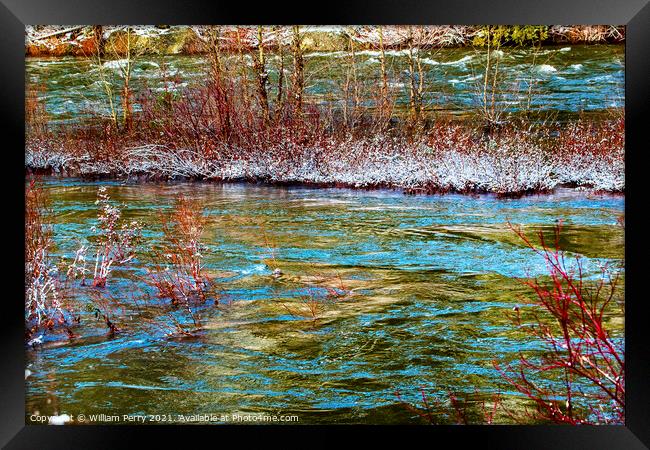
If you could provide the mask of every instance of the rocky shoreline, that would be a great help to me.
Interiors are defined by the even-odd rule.
[[[126,33],[127,26],[49,26],[25,26],[25,55],[33,57],[62,56],[89,57],[97,50],[97,36],[101,36],[102,45],[111,48],[116,55],[124,52],[120,37]],[[208,26],[179,26],[157,25],[128,27],[133,33],[132,51],[141,55],[202,54],[209,50]],[[380,38],[376,27],[360,26],[302,26],[300,31],[302,38],[301,46],[305,52],[348,50],[351,41],[357,49],[370,49],[379,47]],[[544,27],[545,37],[543,45],[621,43],[625,41],[625,27],[599,25],[579,26],[555,26]],[[427,26],[417,28],[420,32],[418,46],[433,48],[470,46],[482,27],[474,26]],[[246,27],[222,26],[220,30],[220,45],[223,51],[249,50],[258,46],[257,27]],[[400,48],[409,43],[409,26],[385,26],[381,37],[385,48]],[[264,47],[271,48],[280,45],[290,45],[291,36],[287,33],[288,27],[277,28],[265,27],[263,33]]]

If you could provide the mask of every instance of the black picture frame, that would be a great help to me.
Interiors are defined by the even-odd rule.
[[[24,25],[29,24],[155,24],[258,24],[599,24],[626,25],[626,77],[625,90],[626,134],[626,327],[626,425],[581,427],[555,426],[446,426],[422,427],[340,427],[336,430],[354,431],[378,440],[391,437],[410,442],[416,435],[435,445],[443,436],[456,447],[467,443],[503,449],[527,448],[532,449],[640,449],[650,447],[650,348],[646,332],[647,311],[643,291],[643,218],[644,203],[642,158],[648,144],[641,130],[648,125],[650,58],[650,3],[646,0],[536,0],[522,4],[516,0],[406,1],[387,0],[314,3],[265,2],[260,4],[228,1],[120,0],[0,0],[0,89],[2,93],[2,155],[8,158],[3,176],[5,187],[4,205],[10,208],[5,214],[5,237],[13,244],[6,249],[5,290],[2,320],[2,414],[0,422],[0,443],[8,449],[29,448],[128,448],[132,439],[144,437],[148,446],[179,440],[193,446],[202,438],[212,445],[224,445],[226,438],[235,438],[231,445],[239,445],[253,439],[278,439],[303,446],[313,442],[337,444],[341,441],[329,427],[295,426],[286,427],[254,426],[254,433],[248,427],[174,426],[137,427],[133,426],[89,426],[57,427],[25,425],[24,346],[21,298],[23,245],[24,183],[23,154],[19,149],[24,147]]]

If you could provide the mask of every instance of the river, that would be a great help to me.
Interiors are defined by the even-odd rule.
[[[128,267],[115,269],[104,291],[119,301],[118,325],[123,331],[111,337],[91,309],[83,311],[77,339],[48,339],[40,349],[27,351],[26,414],[154,414],[296,414],[302,423],[419,423],[422,419],[397,399],[420,405],[422,389],[433,404],[446,402],[449,391],[466,397],[474,409],[478,400],[499,392],[523,404],[491,364],[514,360],[519,351],[540,352],[542,345],[512,324],[513,307],[527,308],[524,298],[533,295],[519,277],[544,275],[545,262],[518,239],[505,223],[521,224],[530,232],[540,229],[550,231],[559,217],[565,221],[560,246],[572,256],[581,256],[587,277],[597,274],[601,265],[622,263],[625,239],[616,219],[624,212],[624,197],[564,191],[509,200],[486,196],[406,196],[399,192],[264,186],[249,184],[87,182],[74,179],[44,179],[44,186],[51,196],[54,218],[55,256],[70,261],[78,244],[88,239],[97,216],[95,201],[99,186],[105,186],[114,203],[123,205],[123,217],[145,223],[142,253]],[[179,193],[198,201],[207,214],[204,263],[220,289],[220,303],[204,309],[205,329],[194,338],[169,338],[152,324],[162,315],[156,308],[135,309],[130,295],[147,289],[141,278],[146,275],[146,251],[160,236],[159,212],[170,208]],[[326,305],[315,320],[297,313],[307,290],[322,290],[328,286],[343,286],[350,293]],[[610,318],[612,330],[622,335],[623,316]],[[89,286],[76,294],[79,304],[89,304]],[[450,421],[443,408],[431,407],[441,422]],[[280,267],[283,276],[272,277],[272,267]]]
[[[533,111],[556,112],[563,117],[573,117],[584,111],[590,112],[624,107],[624,45],[568,45],[564,46],[543,47],[539,50],[503,48],[492,53],[492,65],[497,61],[499,95],[495,98],[499,108],[514,112],[530,107]],[[93,59],[68,57],[64,58],[27,58],[26,63],[26,79],[30,84],[43,87],[40,97],[44,101],[51,121],[74,121],[81,118],[109,112],[100,72],[119,87],[120,67],[124,66],[125,60],[104,60],[102,72]],[[428,111],[458,115],[476,110],[483,89],[486,51],[472,48],[444,48],[420,52],[420,61],[424,78],[422,99]],[[205,56],[148,56],[137,57],[133,62],[131,88],[136,94],[136,110],[138,109],[137,96],[146,86],[155,92],[164,90],[180,93],[186,88],[204,84],[209,64]],[[333,103],[341,102],[346,77],[351,76],[349,55],[343,52],[309,53],[305,55],[305,93],[310,102]],[[386,54],[390,89],[398,108],[408,106],[410,85],[407,51],[388,50]],[[358,51],[355,60],[361,98],[370,106],[379,81],[380,69],[377,51]],[[278,55],[268,55],[270,98],[274,98],[278,74],[279,59]],[[285,55],[285,82],[291,79],[291,58]],[[238,55],[225,56],[225,65],[238,64]],[[250,57],[244,56],[248,66],[253,66]],[[247,75],[254,82],[252,72]]]

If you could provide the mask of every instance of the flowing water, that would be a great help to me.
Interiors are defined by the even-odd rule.
[[[565,221],[560,244],[571,256],[581,256],[587,276],[597,273],[602,264],[621,264],[625,239],[616,219],[624,212],[624,197],[565,191],[510,200],[484,196],[406,196],[397,192],[272,187],[246,184],[88,182],[45,179],[55,218],[56,256],[71,259],[77,246],[91,236],[97,215],[95,200],[99,186],[105,186],[115,204],[123,204],[123,216],[146,224],[141,256],[125,268],[116,268],[102,292],[119,304],[116,322],[124,331],[111,337],[90,309],[81,308],[82,319],[77,339],[48,339],[40,349],[27,351],[26,413],[109,414],[216,414],[253,413],[298,415],[301,423],[419,423],[420,417],[400,403],[396,391],[406,401],[421,405],[421,388],[431,401],[446,401],[448,391],[478,398],[497,392],[513,394],[491,363],[513,361],[519,351],[538,351],[541,345],[512,324],[512,307],[530,308],[523,299],[532,295],[518,277],[545,274],[545,263],[507,228],[507,221],[524,225],[527,230],[551,230],[560,217]],[[220,293],[220,304],[204,306],[205,329],[193,338],[168,338],[155,323],[168,320],[161,307],[136,308],[132,299],[148,289],[140,277],[146,276],[147,250],[161,235],[159,212],[170,208],[179,193],[199,201],[209,219],[203,238],[205,243],[204,262]],[[304,302],[306,292],[318,295],[329,288],[349,292],[344,296],[324,303],[315,320],[307,312]],[[79,290],[76,302],[89,305],[91,286]],[[610,317],[611,328],[622,334],[623,316]],[[279,278],[272,275],[276,266],[283,272]]]
[[[77,286],[72,298],[82,319],[73,341],[59,335],[47,336],[43,347],[27,351],[26,414],[143,414],[172,415],[253,413],[298,415],[301,423],[416,423],[423,420],[399,400],[422,406],[421,390],[430,400],[437,421],[445,421],[449,391],[467,399],[474,409],[480,400],[500,391],[519,407],[523,404],[493,366],[494,359],[502,363],[514,360],[520,352],[541,352],[543,347],[511,322],[515,305],[528,312],[531,293],[520,278],[546,274],[544,260],[523,244],[506,223],[522,224],[532,235],[538,229],[550,234],[559,218],[565,221],[559,245],[572,256],[580,256],[586,277],[596,277],[602,266],[622,264],[625,238],[617,220],[624,212],[624,198],[569,190],[509,200],[485,196],[406,196],[399,192],[269,187],[248,184],[86,182],[73,179],[45,179],[54,217],[55,259],[70,263],[78,246],[93,241],[98,187],[106,186],[113,201],[121,205],[125,219],[144,222],[144,240],[138,257],[125,267],[115,267],[104,290]],[[529,107],[568,116],[623,106],[624,46],[571,46],[526,50],[506,49],[492,54],[503,78],[498,103],[512,112]],[[198,201],[209,219],[204,234],[204,263],[219,292],[219,303],[200,308],[205,327],[195,338],[171,338],[164,335],[171,316],[184,320],[163,301],[153,305],[140,301],[152,292],[143,280],[151,257],[148,251],[161,237],[160,211],[169,210],[180,193]],[[39,87],[50,121],[72,121],[108,112],[99,68],[91,59],[69,58],[26,59],[26,81]],[[459,115],[476,109],[483,80],[485,52],[463,48],[420,52],[427,108]],[[209,62],[202,56],[145,56],[135,60],[131,85],[137,95],[147,89],[178,92],[204,83]],[[311,102],[339,103],[350,60],[345,52],[306,55],[306,93]],[[389,82],[400,106],[408,105],[408,60],[404,52],[388,51]],[[370,99],[379,79],[378,52],[357,52],[356,63],[363,98]],[[98,294],[109,304],[121,333],[109,337],[93,306]],[[118,81],[122,60],[104,62],[103,70],[109,80]],[[623,316],[614,314],[607,320],[619,339],[622,335]],[[270,85],[276,85],[278,56],[269,55]],[[308,305],[316,297],[319,307],[314,318]]]
[[[506,48],[492,53],[492,62],[498,61],[500,95],[495,99],[500,109],[516,112],[529,107],[533,110],[554,111],[564,116],[572,116],[584,111],[597,111],[623,106],[625,57],[623,45],[573,45],[543,48],[539,50]],[[118,87],[120,68],[124,66],[125,60],[104,61],[102,71],[92,59],[70,58],[30,58],[26,60],[26,80],[31,84],[43,86],[44,92],[40,93],[52,121],[70,121],[100,113],[109,114],[101,72]],[[459,114],[475,110],[479,105],[484,82],[486,51],[468,48],[453,48],[419,52],[424,79],[423,100],[429,110]],[[179,92],[188,87],[204,84],[209,63],[205,56],[142,56],[134,61],[131,87],[137,94],[147,87],[155,91],[172,91]],[[340,103],[346,78],[350,73],[350,57],[346,52],[308,53],[305,58],[306,96],[314,102]],[[396,99],[398,107],[407,105],[410,82],[407,51],[386,51],[390,88]],[[372,105],[380,75],[378,51],[358,51],[355,59],[361,98]],[[270,55],[268,59],[271,98],[275,98],[274,88],[278,78],[279,56]],[[226,65],[238,64],[237,55],[226,56]],[[285,80],[290,80],[291,59],[287,56]],[[246,55],[246,63],[252,67],[252,60]]]

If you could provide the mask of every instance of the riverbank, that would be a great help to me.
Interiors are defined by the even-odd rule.
[[[26,172],[74,177],[159,180],[249,181],[273,184],[397,189],[409,193],[492,193],[503,197],[550,191],[561,186],[609,192],[624,192],[623,50],[622,46],[565,46],[542,50],[554,27],[473,27],[472,49],[430,49],[444,33],[472,27],[340,28],[284,27],[280,28],[212,29],[204,37],[214,40],[210,54],[191,57],[142,57],[149,47],[138,44],[152,27],[94,28],[92,32],[102,36],[104,52],[93,58],[37,59],[27,66]],[[330,34],[345,30],[356,33],[347,37],[348,50],[313,52],[311,32]],[[120,45],[110,40],[114,34],[126,33],[119,42],[128,46],[129,54],[119,58]],[[167,40],[180,27],[157,28]],[[379,48],[364,51],[364,42],[372,47],[379,36]],[[403,32],[410,41],[401,49]],[[489,36],[489,46],[476,41]]]
[[[102,46],[119,55],[127,52],[122,43],[127,26],[27,26],[25,33],[25,55],[30,56],[70,56],[89,57],[96,52],[98,36]],[[210,28],[205,26],[161,26],[133,26],[134,36],[131,51],[141,55],[207,54],[210,47]],[[360,50],[377,49],[380,45],[380,37],[376,27],[354,26],[303,26],[301,32],[303,37],[301,45],[305,52],[332,51],[348,51],[351,42]],[[623,43],[625,39],[625,27],[599,25],[579,26],[554,26],[539,27],[542,32],[542,45]],[[427,26],[418,28],[417,46],[421,48],[464,47],[475,45],[481,37],[482,26]],[[223,26],[220,31],[220,44],[225,52],[250,51],[258,46],[257,27],[245,27]],[[405,48],[412,40],[407,26],[385,26],[381,37],[382,45],[389,49]],[[288,46],[292,43],[288,26],[278,30],[265,26],[262,37],[263,47],[274,50],[280,45]]]
[[[558,127],[538,127],[533,130],[511,126],[490,134],[466,124],[445,123],[412,137],[398,133],[380,133],[358,137],[348,133],[331,133],[313,123],[294,124],[285,128],[273,127],[243,131],[234,138],[226,140],[204,135],[192,144],[190,134],[167,130],[172,138],[156,137],[158,130],[139,127],[129,134],[93,134],[86,130],[73,130],[63,134],[48,134],[27,138],[25,167],[28,172],[94,178],[232,181],[249,181],[276,184],[296,184],[364,188],[394,188],[409,193],[492,193],[502,196],[516,196],[529,193],[550,191],[561,185],[607,192],[624,192],[625,183],[623,118],[593,123],[575,123]]]

